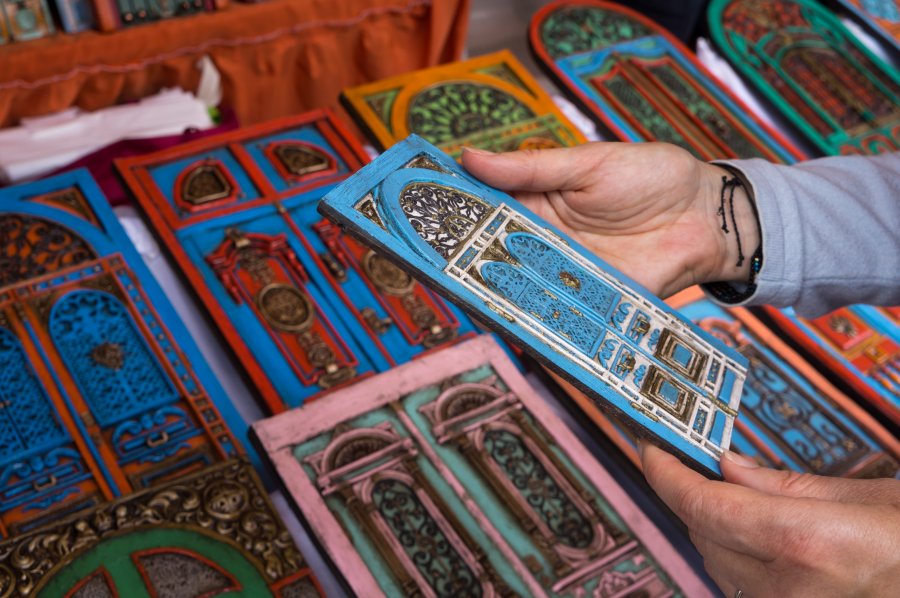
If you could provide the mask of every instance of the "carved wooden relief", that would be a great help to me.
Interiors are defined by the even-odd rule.
[[[715,476],[721,451],[727,446],[745,372],[743,357],[681,319],[663,303],[655,299],[507,195],[471,179],[453,160],[420,138],[412,137],[392,148],[327,195],[319,207],[326,215],[463,305],[499,331],[515,338],[520,346],[585,389],[599,408],[616,410],[631,425],[681,453],[692,465]],[[410,163],[429,164],[430,168],[407,167]]]
[[[555,106],[550,98],[509,51],[505,50],[465,61],[426,69],[345,90],[341,96],[345,104],[383,150],[411,134],[417,134],[458,159],[464,145],[496,151],[548,148],[576,145],[586,140]]]
[[[493,339],[483,336],[367,380],[302,408],[254,424],[254,431],[304,517],[354,592],[365,596],[394,595],[453,596],[708,595],[707,590],[668,543],[531,388]]]
[[[321,196],[367,161],[365,153],[328,112],[317,112],[248,128],[149,155],[120,161],[118,166],[130,188],[208,310],[272,413],[301,404],[341,385],[390,368],[429,351],[474,334],[474,328],[467,318],[386,260],[346,238],[315,211]],[[206,201],[192,207],[185,203],[183,188],[198,166],[219,168],[220,177],[210,182]],[[214,181],[228,182],[228,195]]]
[[[760,322],[744,309],[723,310],[704,297],[698,289],[691,289],[673,297],[668,302],[712,334],[747,357],[750,364],[732,441],[734,449],[753,456],[768,464],[821,475],[864,477],[893,477],[899,468],[900,443],[851,399],[833,387],[811,366],[782,342]]]
[[[12,597],[41,595],[91,597],[147,595],[152,596],[210,596],[237,591],[244,595],[312,598],[320,595],[319,587],[274,509],[263,486],[250,465],[242,460],[231,460],[153,489],[139,492],[0,543],[0,595]]]
[[[535,56],[564,90],[574,97],[601,126],[623,141],[663,141],[680,145],[702,160],[759,157],[778,162],[792,162],[803,156],[784,139],[753,116],[745,106],[716,80],[682,43],[658,25],[636,12],[618,4],[593,0],[557,0],[536,13],[531,21],[530,42]]]
[[[841,378],[866,400],[895,422],[900,423],[900,328],[897,323],[878,309],[865,306],[849,306],[811,320],[798,317],[790,310],[778,310],[766,307],[767,312],[786,333],[823,363],[828,370]]]
[[[0,535],[19,534],[126,493],[160,483],[237,454],[241,450],[229,427],[241,431],[245,426],[219,388],[171,307],[114,217],[95,183],[82,171],[0,191],[0,245],[4,261],[0,277]]]
[[[755,0],[715,0],[709,7],[709,21],[713,39],[735,67],[813,143],[825,154],[874,154],[900,149],[900,73],[868,50],[835,16],[813,0],[780,0],[774,3]]]
[[[875,33],[881,42],[894,47],[900,49],[900,4],[895,0],[839,0],[839,3],[867,28],[869,33]]]

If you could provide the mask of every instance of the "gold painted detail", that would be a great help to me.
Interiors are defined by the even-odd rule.
[[[229,197],[234,189],[216,164],[204,164],[195,167],[184,179],[182,190],[182,198],[187,202],[193,205],[198,206],[214,201]]]
[[[576,276],[569,272],[565,271],[561,271],[558,275],[563,284],[567,286],[576,290],[576,291],[581,289],[581,282]]]
[[[108,369],[115,370],[119,370],[124,366],[125,354],[121,344],[106,342],[98,345],[91,351],[90,356],[94,362]]]
[[[707,355],[677,334],[668,329],[663,329],[655,353],[656,357],[679,373],[695,382],[699,381],[707,362]],[[675,354],[678,349],[688,351],[690,355],[686,364],[675,358]]]
[[[375,204],[374,195],[369,192],[355,207],[356,210],[381,228],[386,230],[385,226],[377,212]]]
[[[697,394],[669,375],[651,364],[640,388],[640,393],[660,408],[674,416],[678,421],[687,425],[697,398]],[[674,402],[662,394],[663,386],[672,387],[676,390],[676,396]]]
[[[629,404],[632,408],[641,413],[650,419],[655,422],[659,422],[660,420],[659,416],[658,416],[650,410],[639,403],[635,402],[630,402]]]
[[[301,332],[307,329],[312,325],[315,313],[313,305],[305,293],[290,285],[279,283],[273,283],[264,287],[257,293],[256,300],[259,310],[270,324],[277,329],[289,332]]]
[[[370,250],[364,256],[362,260],[363,269],[370,280],[381,292],[396,296],[402,296],[411,292],[415,286],[416,282],[412,277],[387,258]]]
[[[105,504],[83,514],[15,536],[0,544],[0,596],[38,596],[50,581],[52,575],[100,544],[106,539],[157,528],[171,527],[195,533],[200,537],[211,537],[232,546],[257,567],[260,573],[271,583],[287,578],[306,566],[289,533],[275,512],[261,483],[249,464],[242,460],[234,459],[157,488],[141,491]]]
[[[305,145],[287,142],[277,145],[274,149],[274,153],[287,171],[296,176],[302,176],[322,171],[328,169],[330,162],[327,156],[323,153],[311,147]]]
[[[488,300],[485,304],[487,308],[496,313],[504,319],[511,323],[513,323],[517,320],[510,314],[501,308],[489,301]]]
[[[848,317],[841,315],[834,315],[828,319],[829,328],[836,332],[849,338],[853,338],[859,334],[859,330]]]
[[[368,326],[377,334],[384,334],[393,324],[393,320],[389,317],[379,317],[375,310],[369,306],[361,310],[360,313]]]
[[[316,381],[319,386],[325,389],[333,387],[353,378],[356,374],[356,368],[349,366],[341,366],[336,363],[337,357],[332,348],[322,339],[320,335],[312,331],[307,331],[298,335],[298,339],[313,367],[322,371]]]

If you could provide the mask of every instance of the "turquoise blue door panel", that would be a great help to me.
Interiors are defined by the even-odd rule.
[[[406,268],[576,384],[603,407],[614,411],[630,426],[677,451],[691,465],[711,475],[718,475],[718,456],[727,448],[748,363],[741,355],[695,327],[656,298],[503,193],[475,181],[452,160],[419,137],[413,136],[392,148],[324,197],[320,210],[379,251],[391,256]]]
[[[87,171],[79,171],[0,190],[0,376],[0,535],[20,532],[180,473],[238,454],[241,448],[230,430],[241,436],[247,428],[222,391],[163,293],[144,264]]]

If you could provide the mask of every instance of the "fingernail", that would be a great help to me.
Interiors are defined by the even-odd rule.
[[[755,460],[744,455],[741,455],[730,450],[728,450],[723,453],[723,458],[741,467],[751,469],[759,468],[759,464]]]
[[[646,444],[647,444],[646,440],[642,439],[638,439],[637,442],[638,452],[641,459],[643,459],[644,452]]]
[[[494,152],[480,148],[474,147],[467,147],[462,148],[464,152],[479,155],[495,155],[495,152]]]

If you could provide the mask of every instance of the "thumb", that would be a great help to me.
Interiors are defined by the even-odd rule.
[[[561,190],[578,190],[587,186],[588,177],[608,153],[607,143],[592,143],[576,147],[519,151],[496,154],[482,150],[465,147],[462,156],[462,164],[473,175],[489,185],[506,190],[539,192]]]
[[[866,480],[834,478],[787,470],[777,470],[760,467],[756,462],[745,456],[726,450],[721,461],[722,472],[726,481],[774,495],[798,498],[807,498],[855,504],[893,504],[900,505],[900,480],[888,479]]]

